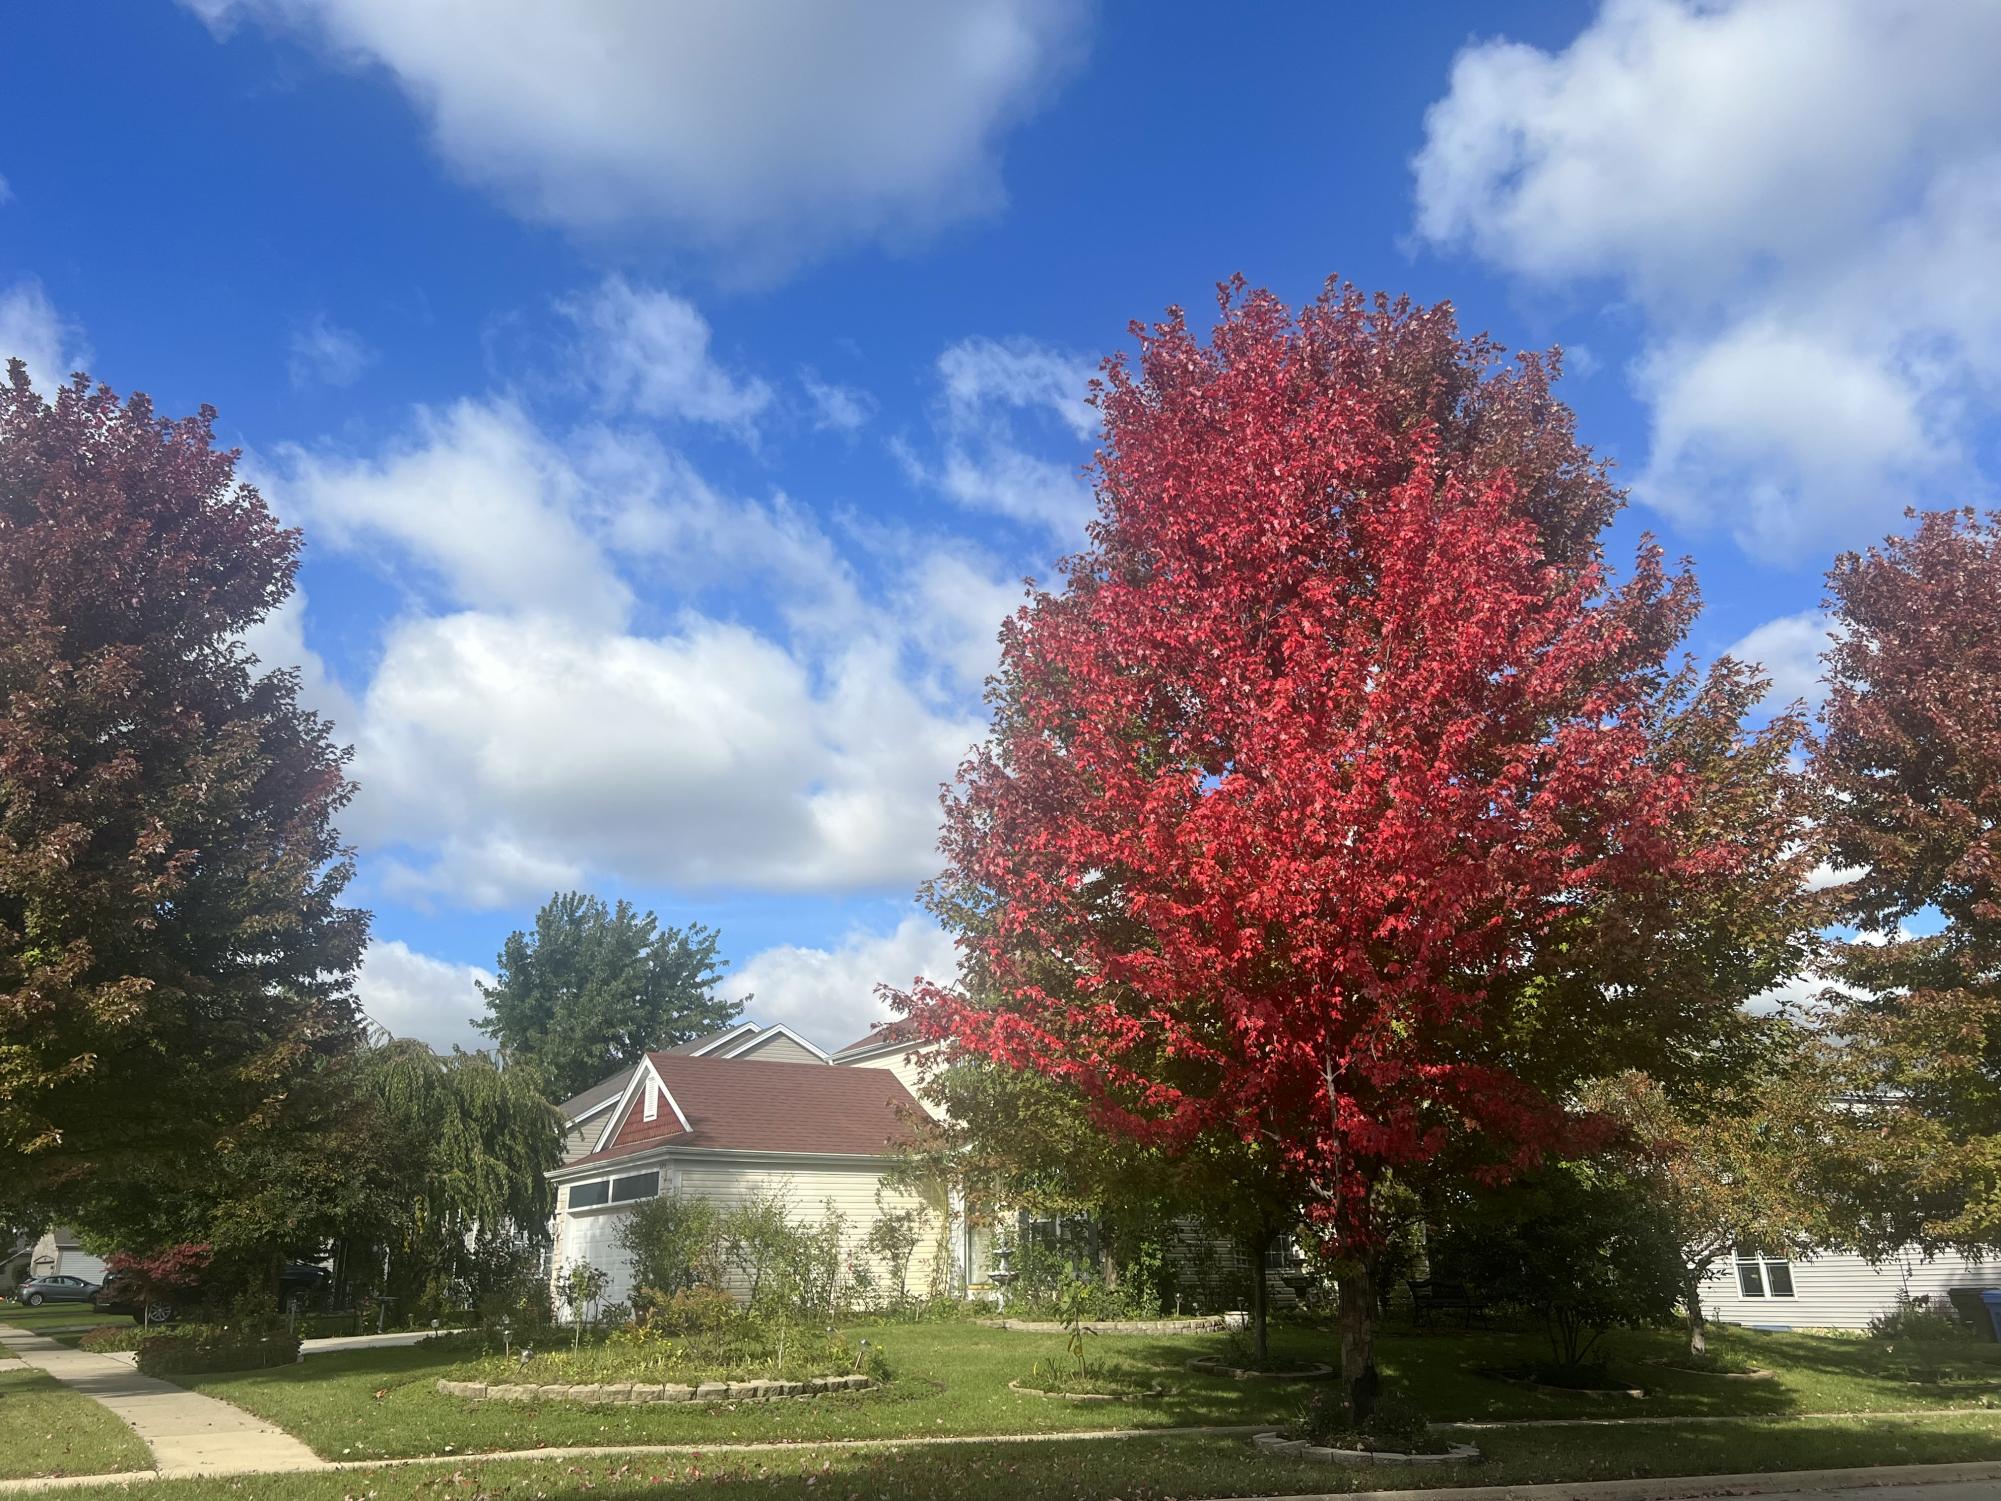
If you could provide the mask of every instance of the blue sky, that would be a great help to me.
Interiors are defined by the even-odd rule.
[[[0,42],[0,84],[17,125],[0,151],[0,353],[26,356],[38,383],[75,366],[177,411],[212,402],[248,473],[307,539],[301,598],[256,638],[354,743],[361,794],[347,819],[377,935],[360,983],[368,1010],[402,1033],[466,1041],[474,977],[554,887],[581,886],[717,926],[755,1013],[838,1045],[877,1016],[871,989],[950,962],[912,891],[934,862],[935,792],[975,737],[998,615],[1079,538],[1091,429],[1082,383],[1133,320],[1180,302],[1206,317],[1215,281],[1237,271],[1297,301],[1331,275],[1456,306],[1511,347],[1565,345],[1581,429],[1635,489],[1614,555],[1648,529],[1696,561],[1708,604],[1691,646],[1705,656],[1744,643],[1791,693],[1812,693],[1821,575],[1832,553],[1892,530],[1906,503],[1992,502],[2001,264],[2001,7],[1828,0],[1378,7],[1061,5],[1048,0],[850,5],[195,0],[103,10],[23,7]]]

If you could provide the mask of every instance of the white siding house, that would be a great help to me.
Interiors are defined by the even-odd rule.
[[[796,1221],[818,1221],[829,1204],[845,1219],[847,1261],[863,1258],[860,1242],[883,1210],[930,1209],[918,1196],[886,1184],[918,1104],[893,1074],[832,1068],[825,1062],[770,1061],[760,1049],[755,1056],[716,1056],[673,1051],[653,1052],[634,1066],[611,1109],[599,1111],[592,1147],[550,1174],[560,1193],[552,1235],[551,1277],[584,1260],[609,1274],[608,1303],[631,1297],[632,1271],[615,1233],[632,1206],[658,1194],[678,1191],[729,1206],[759,1192],[783,1195]],[[908,1272],[908,1289],[921,1294],[931,1282],[935,1235],[923,1236]]]
[[[1928,1259],[1912,1247],[1878,1265],[1851,1254],[1825,1253],[1804,1259],[1765,1258],[1749,1252],[1717,1265],[1704,1285],[1703,1309],[1710,1320],[1766,1329],[1863,1328],[1875,1316],[1894,1307],[1900,1295],[1937,1297],[1942,1302],[1950,1289],[2001,1287],[2001,1262],[1984,1264],[1946,1253]]]

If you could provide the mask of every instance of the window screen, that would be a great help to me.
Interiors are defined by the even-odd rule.
[[[570,1188],[568,1202],[571,1209],[601,1205],[607,1202],[609,1184],[604,1179],[592,1182],[572,1184]]]
[[[1794,1290],[1789,1261],[1767,1259],[1763,1264],[1766,1284],[1771,1297],[1794,1297]]]

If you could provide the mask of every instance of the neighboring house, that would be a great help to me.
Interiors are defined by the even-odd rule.
[[[553,1230],[552,1275],[585,1260],[610,1274],[606,1301],[623,1301],[633,1291],[628,1260],[616,1242],[616,1228],[630,1206],[662,1193],[680,1192],[729,1206],[758,1191],[785,1194],[796,1220],[815,1220],[830,1201],[846,1219],[850,1257],[883,1208],[926,1208],[921,1198],[886,1183],[919,1105],[897,1076],[887,1069],[834,1068],[824,1062],[772,1061],[763,1056],[729,1056],[720,1047],[704,1054],[684,1049],[653,1052],[632,1068],[608,1107],[586,1090],[570,1127],[574,1137],[596,1125],[589,1147],[549,1175],[560,1193]],[[927,1287],[936,1257],[927,1238],[909,1269],[912,1290]],[[786,1041],[799,1042],[792,1034],[773,1028]]]
[[[745,1020],[726,1029],[666,1050],[672,1053],[704,1057],[759,1059],[765,1061],[777,1061],[826,1064],[832,1061],[825,1051],[782,1024],[764,1025]]]
[[[1878,1265],[1854,1254],[1828,1252],[1801,1259],[1765,1256],[1743,1247],[1735,1258],[1718,1263],[1704,1285],[1703,1308],[1710,1320],[1767,1329],[1862,1328],[1875,1316],[1895,1307],[1900,1295],[1944,1299],[1949,1290],[2001,1287],[2001,1264],[1979,1262],[1945,1252],[1928,1259],[1913,1247]]]
[[[28,1248],[25,1266],[16,1282],[30,1276],[71,1275],[89,1282],[102,1284],[106,1266],[103,1260],[83,1250],[75,1231],[67,1227],[56,1227],[46,1232]]]

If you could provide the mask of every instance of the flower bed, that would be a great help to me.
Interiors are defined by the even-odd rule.
[[[1291,1369],[1262,1369],[1254,1367],[1240,1367],[1232,1364],[1227,1356],[1206,1355],[1192,1358],[1186,1363],[1190,1369],[1207,1374],[1225,1376],[1238,1381],[1253,1380],[1316,1380],[1328,1378],[1333,1374],[1333,1367],[1327,1364],[1307,1362]]]
[[[1169,1335],[1213,1333],[1240,1326],[1229,1322],[1234,1316],[1225,1314],[1192,1318],[1145,1320],[1085,1320],[1082,1327],[1089,1332],[1102,1335]],[[1058,1321],[1003,1319],[977,1320],[982,1327],[1037,1334],[1068,1334],[1071,1326]]]
[[[1403,1465],[1443,1464],[1476,1462],[1483,1457],[1477,1447],[1469,1444],[1452,1444],[1435,1453],[1349,1448],[1314,1444],[1305,1439],[1287,1439],[1275,1431],[1255,1435],[1251,1441],[1256,1447],[1269,1453],[1289,1455],[1321,1463]]]
[[[444,1395],[475,1400],[609,1404],[718,1403],[812,1397],[831,1393],[872,1389],[877,1385],[866,1375],[850,1374],[797,1381],[768,1380],[686,1383],[650,1383],[614,1382],[575,1384],[549,1383],[527,1384],[439,1379],[436,1388]]]
[[[136,1346],[136,1368],[143,1374],[156,1376],[256,1369],[297,1362],[301,1350],[298,1337],[283,1326],[185,1325],[172,1329],[147,1332]]]
[[[1579,1371],[1554,1370],[1538,1367],[1481,1368],[1478,1373],[1490,1379],[1533,1390],[1566,1395],[1643,1399],[1651,1395],[1646,1389],[1630,1386],[1616,1378],[1587,1368]]]

